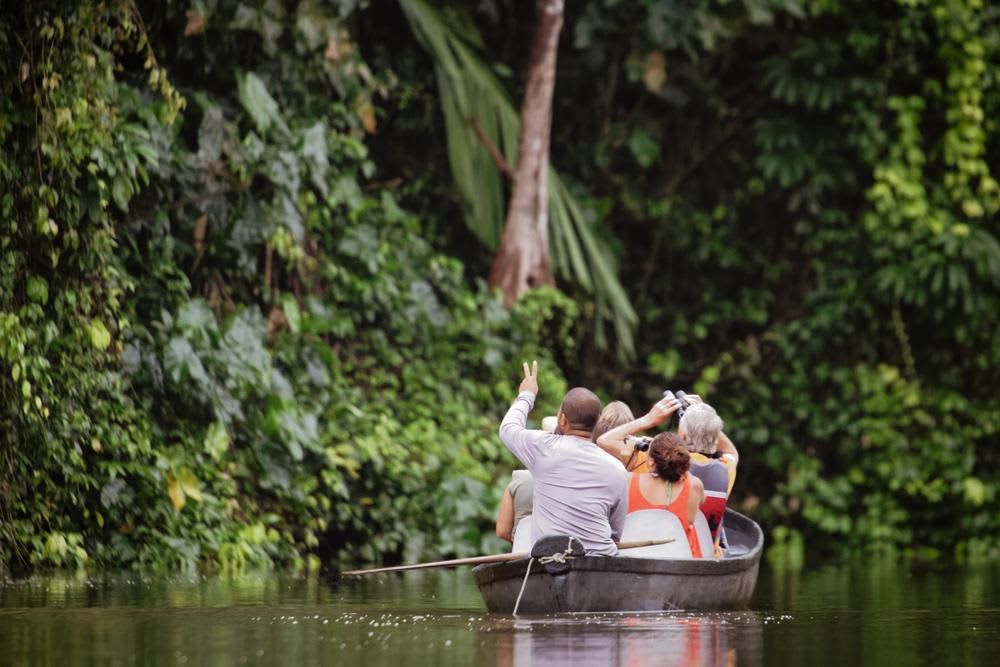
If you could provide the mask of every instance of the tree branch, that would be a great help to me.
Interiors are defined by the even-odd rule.
[[[468,121],[472,129],[484,147],[493,159],[500,172],[509,179],[513,181],[514,175],[513,170],[503,155],[475,118],[470,117]]]

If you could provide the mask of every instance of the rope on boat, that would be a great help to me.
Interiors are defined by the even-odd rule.
[[[539,557],[538,560],[543,565],[554,562],[563,564],[574,558],[572,546],[573,537],[568,537],[567,547],[564,551],[554,553],[549,556]],[[535,557],[531,557],[513,610],[513,616],[517,615],[519,607],[531,570]]]
[[[532,565],[534,561],[534,556],[529,561],[525,576],[522,583],[513,611],[513,615],[517,617],[517,614],[522,596],[525,589],[528,578],[530,574]]]

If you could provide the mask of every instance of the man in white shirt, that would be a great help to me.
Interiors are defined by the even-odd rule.
[[[525,424],[538,392],[536,360],[530,368],[524,363],[524,376],[518,395],[503,420],[499,432],[502,443],[531,471],[534,481],[533,532],[536,539],[548,535],[564,535],[577,537],[591,555],[616,555],[627,512],[628,474],[620,462],[591,441],[591,432],[599,417],[601,405],[597,396],[585,388],[572,388],[564,397],[558,416],[558,427],[555,433],[526,429]]]

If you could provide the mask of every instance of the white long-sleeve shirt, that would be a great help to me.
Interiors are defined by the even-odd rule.
[[[618,555],[616,543],[621,537],[628,506],[628,474],[622,464],[591,441],[577,436],[552,434],[525,428],[527,417],[533,407],[535,396],[530,392],[522,392],[513,403],[502,421],[499,431],[501,441],[531,472],[534,479],[533,532],[535,539],[548,535],[564,535],[578,537],[589,554]]]

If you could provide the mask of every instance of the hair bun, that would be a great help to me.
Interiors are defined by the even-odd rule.
[[[657,435],[651,442],[649,448],[649,456],[653,463],[657,476],[669,482],[675,482],[680,480],[688,470],[690,466],[690,455],[685,446],[683,441],[677,434],[667,432]]]

